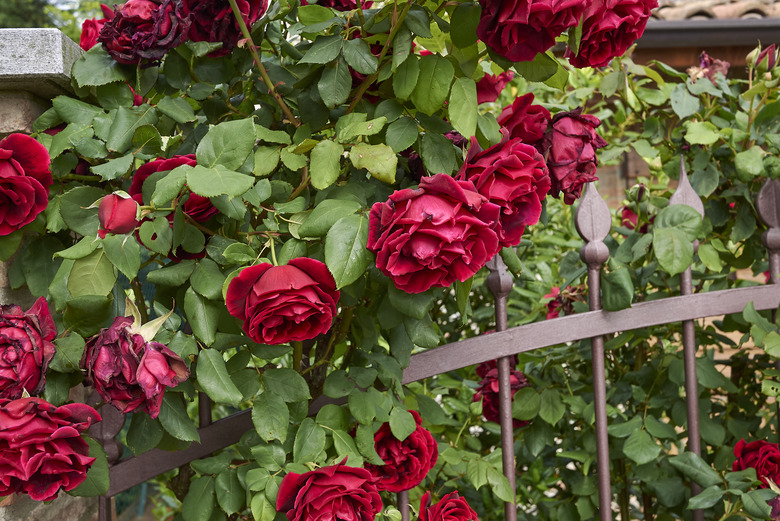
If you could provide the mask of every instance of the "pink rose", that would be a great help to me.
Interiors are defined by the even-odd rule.
[[[586,0],[478,0],[483,10],[477,29],[477,36],[497,54],[513,62],[533,60],[537,53],[544,52],[553,46],[557,37],[567,29],[578,25],[581,16],[587,5]]]
[[[73,490],[86,479],[86,473],[96,459],[89,456],[89,446],[80,435],[93,424],[101,420],[100,415],[89,405],[75,403],[56,407],[40,398],[29,397],[15,400],[0,399],[0,496],[16,493],[26,493],[35,501],[48,501],[56,498],[60,489],[67,491]]]
[[[533,104],[534,97],[532,93],[528,93],[516,98],[512,104],[504,107],[497,120],[500,125],[508,130],[510,138],[517,138],[530,145],[536,146],[542,138],[548,129],[551,119],[549,111],[540,105]]]
[[[419,514],[419,521],[478,521],[477,513],[470,506],[465,498],[460,497],[457,491],[445,495],[436,505],[431,505],[431,496],[430,492],[426,492],[421,499]]]
[[[375,203],[370,211],[368,249],[377,254],[376,267],[391,278],[397,288],[410,293],[420,293],[432,287],[448,287],[456,280],[465,281],[480,269],[500,250],[497,226],[501,209],[479,193],[470,181],[456,180],[444,173],[421,179],[418,189],[402,189],[391,194],[388,201]]]
[[[303,257],[290,260],[287,265],[279,266],[263,263],[243,269],[230,283],[226,295],[226,305],[230,314],[243,321],[243,329],[247,335],[258,343],[277,344],[311,339],[329,330],[337,311],[336,305],[340,295],[333,277],[324,264],[318,260]]]
[[[228,0],[182,0],[182,16],[191,18],[188,36],[192,41],[222,42],[222,48],[210,53],[209,56],[216,57],[228,54],[243,36],[239,25],[235,18]],[[268,6],[268,0],[237,0],[237,5],[247,28],[251,29],[252,25],[263,16]]]
[[[34,139],[26,135],[17,133],[0,140],[0,236],[8,235],[33,221],[48,205],[48,189],[52,182],[52,177],[49,167],[51,159],[46,148]]]
[[[499,402],[499,390],[498,369],[495,361],[491,361],[490,369],[485,368],[477,367],[477,375],[484,375],[482,380],[479,385],[473,398],[473,402],[482,401],[483,415],[486,420],[500,423]],[[523,373],[515,369],[511,369],[510,374],[510,385],[512,397],[520,389],[529,386],[528,380]],[[513,427],[517,428],[525,426],[529,422],[513,419]]]
[[[422,426],[420,415],[415,411],[409,411],[415,419],[416,429],[404,441],[399,441],[393,434],[388,422],[384,423],[377,431],[374,437],[376,452],[385,463],[381,466],[368,463],[364,466],[375,477],[377,489],[398,492],[411,489],[420,484],[438,459],[438,447],[430,432]]]
[[[643,33],[652,10],[658,6],[657,0],[592,0],[585,11],[581,41],[576,57],[572,49],[567,48],[565,55],[575,67],[597,67],[606,66],[614,57],[621,56]]]
[[[35,396],[44,390],[46,370],[55,353],[55,347],[52,342],[58,333],[45,299],[42,297],[37,299],[31,308],[26,312],[16,305],[8,305],[0,306],[0,398],[15,399],[20,398],[24,391]]]
[[[125,198],[116,194],[109,194],[102,199],[98,209],[98,215],[100,226],[98,233],[98,237],[105,238],[107,233],[120,234],[125,234],[134,230],[139,223],[138,218],[138,213],[139,205],[133,198]]]
[[[477,91],[477,100],[479,104],[496,101],[506,85],[511,81],[514,75],[512,71],[508,71],[498,75],[486,74],[476,83]]]
[[[504,137],[500,143],[482,151],[476,139],[472,136],[471,145],[467,157],[456,178],[472,182],[480,194],[484,196],[491,202],[501,207],[499,237],[501,247],[519,245],[526,226],[536,224],[541,216],[542,202],[550,188],[551,183],[547,167],[541,154],[532,146],[524,143],[519,139],[509,139],[504,132]]]
[[[289,473],[284,477],[279,487],[276,504],[276,510],[285,513],[289,521],[328,521],[332,520],[347,521],[374,521],[376,516],[382,509],[382,501],[370,473],[365,469],[346,466],[343,462],[332,466],[324,467],[303,474]]]

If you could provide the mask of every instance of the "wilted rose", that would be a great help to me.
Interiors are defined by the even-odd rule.
[[[98,210],[98,215],[100,226],[98,233],[98,237],[105,238],[107,233],[120,234],[125,234],[134,230],[138,224],[138,215],[139,205],[134,199],[116,194],[108,194],[101,201]]]
[[[499,385],[498,368],[494,360],[491,366],[481,369],[482,363],[477,368],[477,373],[484,375],[477,389],[473,398],[473,402],[482,401],[482,413],[486,420],[500,423],[499,400]],[[515,369],[511,369],[510,374],[510,387],[512,397],[520,389],[529,386],[528,380],[523,373]],[[513,427],[517,428],[525,426],[529,422],[513,419]]]
[[[558,198],[562,192],[565,204],[572,204],[581,194],[584,184],[597,180],[595,174],[598,163],[595,150],[607,145],[606,141],[596,133],[596,129],[602,122],[595,116],[582,114],[582,107],[572,111],[558,113],[553,117],[550,128],[545,135],[541,146],[545,153],[552,183],[551,195]]]
[[[350,521],[374,521],[375,517],[382,509],[382,502],[371,474],[365,469],[346,466],[343,462],[332,466],[324,467],[303,474],[289,473],[284,477],[279,487],[276,503],[276,510],[285,513],[289,521],[325,521],[329,520]]]
[[[114,16],[103,25],[98,38],[108,53],[118,62],[123,64],[149,66],[159,62],[168,50],[179,45],[186,36],[190,21],[182,15],[180,4],[174,0],[128,0],[127,2],[114,7]]]
[[[421,179],[418,189],[406,189],[395,191],[386,202],[376,202],[370,211],[368,249],[377,254],[376,267],[390,277],[397,288],[410,293],[420,293],[432,287],[448,287],[457,280],[465,281],[480,269],[500,250],[497,226],[501,209],[479,193],[470,181],[457,181],[444,173]]]
[[[532,146],[524,143],[519,139],[508,139],[506,131],[501,142],[483,151],[473,136],[468,155],[458,174],[458,179],[471,181],[479,193],[484,196],[491,202],[501,207],[500,224],[498,229],[501,247],[519,245],[526,226],[536,224],[541,216],[542,203],[551,185],[548,169],[541,154]]]
[[[26,493],[35,501],[48,501],[56,498],[60,489],[70,491],[86,480],[86,473],[96,459],[89,456],[89,446],[81,436],[91,425],[101,420],[100,415],[90,406],[80,403],[74,403],[57,407],[40,398],[31,397],[14,400],[0,399],[0,497],[15,493]]]
[[[154,419],[158,416],[164,393],[166,387],[174,387],[188,378],[189,372],[183,360],[175,353],[165,346],[156,342],[147,342],[142,335],[132,330],[133,319],[129,317],[116,317],[110,327],[102,329],[99,333],[87,341],[80,367],[86,371],[86,382],[91,384],[102,398],[123,413],[144,410]]]
[[[33,221],[39,213],[45,209],[48,203],[48,189],[52,182],[52,176],[49,168],[50,157],[47,149],[36,140],[26,135],[17,133],[0,140],[0,236],[8,235]]]
[[[512,79],[514,75],[512,71],[508,71],[497,75],[486,74],[476,83],[477,91],[477,100],[478,104],[496,101],[505,87]]]
[[[240,26],[235,18],[228,0],[182,0],[182,14],[191,19],[188,36],[192,41],[222,42],[223,47],[208,55],[214,57],[222,56],[230,52],[242,37]],[[268,4],[268,0],[237,0],[237,5],[247,28],[251,29],[252,25],[265,14]]]
[[[337,302],[340,295],[333,277],[324,264],[318,260],[302,257],[290,260],[287,265],[279,266],[263,263],[243,269],[230,283],[226,295],[226,305],[230,314],[243,321],[243,329],[249,337],[259,343],[279,344],[310,339],[328,331],[337,312]]]
[[[531,92],[516,98],[512,104],[504,107],[497,119],[498,123],[509,131],[509,137],[519,139],[530,145],[536,146],[540,141],[548,129],[551,119],[549,111],[540,105],[533,104],[534,96]]]
[[[578,25],[581,16],[587,5],[586,0],[478,0],[483,10],[477,29],[477,36],[497,54],[513,62],[533,60],[537,53],[544,52],[553,46],[557,37],[567,29]]]
[[[623,55],[628,48],[643,34],[652,10],[658,6],[657,0],[592,0],[585,11],[580,45],[575,57],[573,49],[567,48],[565,55],[575,67],[599,67],[606,66],[613,58]]]
[[[368,463],[365,466],[376,479],[377,489],[398,492],[411,489],[420,484],[438,459],[438,447],[430,432],[423,427],[420,415],[415,411],[409,411],[415,419],[416,429],[404,440],[400,441],[393,435],[389,422],[384,423],[376,432],[374,438],[376,452],[385,463],[381,466]]]
[[[44,388],[46,370],[55,353],[55,347],[52,342],[58,333],[45,299],[41,296],[26,313],[17,305],[0,305],[0,398],[15,399],[22,397],[24,391],[33,395],[39,394]]]
[[[780,483],[780,449],[776,443],[772,443],[762,440],[747,442],[742,438],[734,447],[734,454],[736,458],[733,464],[732,471],[740,471],[749,468],[755,468],[758,479],[762,482],[762,488],[768,486],[767,479],[772,480],[775,484]]]
[[[465,498],[460,497],[457,490],[446,495],[435,505],[431,505],[431,495],[429,491],[422,495],[419,513],[419,521],[478,521],[477,513],[470,506]]]
[[[729,62],[723,60],[711,58],[705,51],[702,51],[699,57],[700,61],[700,65],[697,67],[691,67],[686,70],[689,76],[694,83],[699,79],[705,77],[714,83],[716,82],[716,74],[720,73],[725,77],[728,73],[730,66]]]

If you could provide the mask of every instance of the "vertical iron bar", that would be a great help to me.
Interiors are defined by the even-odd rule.
[[[202,428],[206,427],[212,424],[212,417],[211,408],[212,402],[210,398],[203,392],[198,392],[198,403],[199,423],[199,427]]]
[[[110,498],[107,496],[99,496],[98,499],[98,521],[109,521],[109,506]]]
[[[588,183],[576,212],[574,220],[577,231],[586,242],[579,253],[588,268],[588,289],[590,310],[601,310],[600,287],[600,275],[601,267],[609,259],[609,250],[603,241],[607,236],[611,228],[611,216],[609,209],[597,190],[594,183]],[[601,521],[612,521],[611,507],[612,503],[609,454],[608,421],[606,407],[606,380],[604,356],[604,341],[602,336],[591,338],[595,417],[597,444],[597,466],[599,489],[599,515]]]
[[[514,436],[514,430],[512,414],[511,369],[514,364],[515,356],[498,358],[497,365],[499,388],[499,417],[501,428],[502,460],[504,473],[507,478],[514,496],[516,488],[515,471]],[[501,257],[497,255],[486,264],[490,272],[486,283],[494,297],[495,303],[496,331],[503,331],[507,329],[508,320],[507,313],[507,298],[512,289],[513,281]],[[513,502],[505,502],[505,521],[517,521],[517,505]]]
[[[405,490],[397,493],[397,497],[398,507],[402,517],[402,521],[410,521],[410,510],[408,490]]]

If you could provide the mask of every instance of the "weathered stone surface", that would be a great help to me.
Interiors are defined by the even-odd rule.
[[[8,91],[0,90],[0,138],[16,132],[31,133],[33,121],[48,108],[49,103],[31,93],[22,91]]]
[[[27,495],[15,495],[7,497],[0,505],[0,521],[97,521],[97,512],[98,502],[97,498],[79,498],[70,496],[61,492],[57,498],[48,504],[31,500]]]

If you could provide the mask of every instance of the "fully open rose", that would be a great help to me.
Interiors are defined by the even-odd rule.
[[[771,480],[776,484],[780,483],[780,449],[776,443],[772,443],[762,440],[747,442],[742,438],[734,447],[734,453],[736,460],[734,461],[732,470],[737,471],[744,470],[748,468],[755,468],[758,479],[762,482],[764,488],[768,486],[767,479]]]
[[[341,463],[302,474],[288,473],[282,481],[279,487],[276,504],[276,510],[285,513],[289,521],[329,521],[338,519],[340,521],[373,521],[382,508],[382,502],[370,472],[362,468],[350,467]]]
[[[323,263],[317,260],[303,257],[290,260],[287,265],[279,266],[263,263],[242,270],[239,275],[230,282],[226,296],[227,308],[230,314],[243,321],[243,330],[258,343],[277,344],[306,340],[328,331],[337,312],[336,304],[341,293],[336,290],[335,280]]]
[[[366,467],[376,479],[377,487],[381,490],[396,492],[410,489],[420,484],[438,459],[438,446],[430,432],[422,426],[421,417],[416,411],[409,411],[415,419],[416,429],[404,440],[400,441],[393,435],[389,422],[384,423],[377,431],[374,437],[376,452],[386,464],[380,466],[366,463]]]
[[[58,333],[45,299],[40,297],[27,312],[23,311],[21,307],[14,305],[0,306],[0,398],[16,399],[21,397],[24,391],[33,395],[42,392],[44,386],[46,370],[55,353],[55,347],[52,342]]]
[[[52,182],[52,177],[49,167],[51,159],[46,148],[34,139],[24,134],[12,134],[0,141],[0,236],[7,235],[32,222],[48,205],[48,189]]]
[[[447,287],[457,280],[465,281],[486,264],[500,249],[497,225],[501,209],[478,192],[470,181],[457,181],[444,173],[421,179],[418,189],[402,189],[391,194],[388,201],[375,203],[370,211],[368,249],[377,254],[376,267],[390,277],[397,288],[410,293],[420,293],[434,286]]]
[[[540,105],[533,104],[534,96],[531,92],[516,98],[512,104],[504,107],[497,119],[498,123],[509,131],[509,137],[519,139],[527,144],[535,146],[540,142],[548,128],[551,120],[551,116],[548,110]]]
[[[60,489],[70,491],[86,480],[86,473],[95,460],[89,453],[89,446],[80,435],[102,417],[90,406],[78,403],[57,407],[39,398],[30,397],[16,400],[0,399],[0,497],[16,492],[28,494],[33,500],[48,501],[56,498]]]
[[[496,101],[507,84],[513,79],[514,75],[511,71],[508,71],[497,75],[485,74],[477,83],[477,100],[478,104]]]
[[[490,361],[480,364],[477,368],[477,373],[482,379],[473,397],[473,401],[482,401],[483,415],[488,421],[500,423],[499,400],[499,381],[498,368],[495,361]],[[510,369],[510,386],[512,397],[520,389],[529,386],[528,380],[523,373],[515,369]],[[529,422],[513,419],[513,428],[524,427]]]
[[[228,0],[182,0],[182,13],[191,19],[188,36],[192,41],[222,42],[223,47],[209,55],[213,57],[225,55],[231,51],[242,37],[239,25],[235,18]],[[237,0],[237,6],[246,25],[249,29],[266,11],[268,4],[268,0]]]
[[[470,506],[465,498],[460,497],[456,490],[444,496],[438,503],[431,505],[431,495],[429,491],[422,495],[419,513],[419,521],[478,521],[477,513]]]

